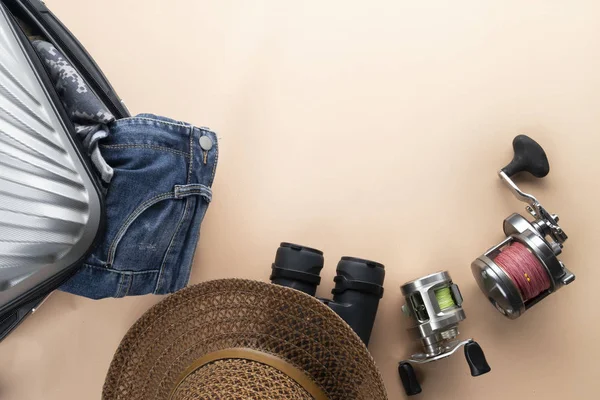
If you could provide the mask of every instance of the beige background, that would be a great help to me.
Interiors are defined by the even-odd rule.
[[[437,270],[448,269],[463,291],[468,319],[461,325],[462,337],[475,337],[482,345],[494,371],[480,378],[471,378],[462,355],[427,366],[422,399],[597,399],[600,391],[597,295],[600,274],[596,259],[598,244],[598,149],[600,138],[600,4],[596,1],[324,1],[46,0],[48,4],[96,58],[133,113],[153,112],[211,127],[220,134],[220,156],[213,201],[206,216],[192,276],[193,283],[226,276],[267,280],[277,244],[284,239],[323,249],[327,259],[319,294],[328,296],[337,259],[345,254],[378,260],[386,265],[385,293],[373,333],[371,350],[384,376],[391,400],[404,398],[395,364],[416,348],[406,335],[399,284]],[[148,297],[95,301],[56,292],[48,302],[0,345],[0,399],[5,400],[97,399],[114,350],[130,325],[159,298]],[[552,172],[544,181],[524,183],[552,211],[560,214],[563,227],[570,236],[562,260],[578,275],[575,283],[543,301],[518,321],[508,321],[493,309],[477,289],[468,265],[476,256],[502,239],[502,218],[524,208],[502,186],[494,173],[511,158],[511,139],[518,133],[528,133],[543,144],[551,160]]]

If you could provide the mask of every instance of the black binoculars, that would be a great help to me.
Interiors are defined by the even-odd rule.
[[[364,343],[368,345],[379,302],[383,295],[383,283],[385,274],[384,265],[376,262],[352,257],[342,257],[337,266],[334,289],[332,289],[333,299],[317,298],[322,302],[327,305],[341,317],[354,330]],[[288,243],[281,243],[277,251],[270,278],[271,282],[283,286],[292,288],[314,296],[321,279],[320,272],[323,267],[324,259],[322,251],[299,245]]]

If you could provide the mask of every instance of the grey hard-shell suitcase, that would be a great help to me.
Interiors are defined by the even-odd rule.
[[[77,269],[81,261],[93,247],[102,229],[104,212],[101,185],[77,139],[71,124],[40,60],[33,49],[23,26],[55,45],[77,69],[94,92],[117,118],[128,117],[128,112],[100,70],[82,46],[46,7],[39,0],[0,0],[0,341],[42,302],[45,297],[69,278]]]

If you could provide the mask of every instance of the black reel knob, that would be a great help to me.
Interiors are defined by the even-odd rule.
[[[421,393],[422,389],[419,383],[414,370],[411,364],[407,362],[401,362],[398,366],[398,371],[404,388],[407,396],[412,396]]]
[[[541,178],[547,175],[550,169],[549,163],[545,152],[541,146],[536,141],[525,135],[519,135],[514,138],[513,142],[514,156],[512,161],[501,170],[510,177],[520,172],[525,171],[530,173],[537,178]]]
[[[490,367],[480,346],[477,342],[472,341],[464,346],[464,351],[466,360],[469,366],[473,377],[479,376],[487,373],[491,371],[491,367]]]

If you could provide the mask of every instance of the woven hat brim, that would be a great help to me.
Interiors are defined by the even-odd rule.
[[[167,400],[184,371],[197,360],[209,353],[231,348],[245,348],[255,350],[281,358],[305,373],[311,379],[333,400],[362,399],[376,400],[387,399],[382,378],[365,346],[347,324],[329,308],[311,296],[295,290],[261,282],[237,279],[228,279],[207,282],[184,289],[168,297],[147,311],[130,329],[119,346],[109,369],[103,392],[103,400]]]

